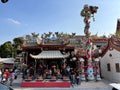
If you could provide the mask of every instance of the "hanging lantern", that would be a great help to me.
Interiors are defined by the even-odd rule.
[[[99,60],[99,58],[96,58],[95,61],[98,62]]]
[[[98,57],[100,61],[102,58],[102,57]]]
[[[8,0],[1,0],[2,3],[4,3],[8,2]]]
[[[76,59],[76,57],[71,58],[73,59],[74,62]]]
[[[100,48],[99,51],[100,55],[102,52],[102,50]]]
[[[84,59],[83,58],[79,58],[80,63],[81,62],[84,62]]]

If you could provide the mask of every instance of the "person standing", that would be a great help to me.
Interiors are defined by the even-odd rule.
[[[77,70],[75,75],[76,83],[77,86],[80,85],[80,76],[78,71]]]
[[[56,66],[54,65],[51,66],[52,74],[54,76],[56,72]]]
[[[10,75],[9,79],[10,77],[10,86],[14,85],[13,84],[13,80],[14,81],[16,75],[14,71],[11,71]]]
[[[62,66],[62,70],[61,73],[62,71],[62,76],[65,76],[66,74],[66,65],[64,65]]]
[[[4,73],[4,74],[6,77],[6,81],[8,81],[9,75],[10,73],[7,68]]]
[[[38,70],[38,72],[39,76],[43,76],[43,67],[40,63]]]
[[[72,87],[76,86],[75,85],[75,73],[73,69],[71,72],[70,78]]]
[[[34,68],[31,66],[30,65],[29,72],[29,76],[32,76],[33,78],[34,74]]]
[[[67,66],[66,68],[66,72],[67,76],[70,76],[70,70],[71,70],[70,66]]]
[[[0,68],[0,81],[2,78],[2,72]]]
[[[6,76],[3,72],[1,78],[1,83],[4,84],[6,84]]]

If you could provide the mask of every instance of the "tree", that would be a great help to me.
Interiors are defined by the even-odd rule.
[[[12,57],[13,55],[14,48],[11,42],[9,41],[6,42],[2,45],[0,47],[0,56],[3,58]]]
[[[16,49],[20,49],[19,48],[23,43],[24,39],[23,41],[23,37],[18,37],[13,39],[13,44]]]
[[[20,50],[20,47],[23,43],[23,37],[17,37],[19,38],[14,38],[13,40],[13,44],[9,41],[6,42],[0,46],[0,57],[5,58],[10,57],[14,57],[15,58],[18,52],[19,54]]]
[[[18,37],[13,39],[14,53],[15,51],[14,56],[15,56],[20,53],[21,53],[21,49],[20,48],[22,45],[24,41],[23,37]]]

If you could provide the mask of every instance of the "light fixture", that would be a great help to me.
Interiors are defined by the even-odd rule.
[[[110,51],[114,49],[112,48],[111,46],[109,49]]]
[[[100,48],[99,51],[100,55],[102,52],[102,50]]]
[[[98,62],[99,60],[99,58],[96,58],[95,61]]]
[[[73,59],[74,62],[76,59],[76,57],[71,58]]]
[[[81,62],[84,62],[84,59],[83,58],[79,58],[80,63]]]
[[[100,61],[102,58],[102,57],[98,57]]]

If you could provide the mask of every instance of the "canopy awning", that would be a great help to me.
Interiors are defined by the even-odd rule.
[[[13,64],[15,60],[14,58],[0,58],[0,62],[2,62],[8,64]]]
[[[42,51],[40,54],[36,55],[30,54],[31,57],[35,59],[55,59],[66,58],[70,55],[64,55],[59,51]]]

